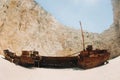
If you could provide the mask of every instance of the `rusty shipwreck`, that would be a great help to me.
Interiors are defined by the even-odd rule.
[[[108,50],[101,50],[95,49],[97,50],[92,50],[92,46],[88,46],[88,47],[85,51],[81,51],[79,55],[77,56],[64,57],[60,57],[44,56],[40,56],[38,51],[22,51],[22,55],[20,56],[18,56],[14,53],[8,50],[4,50],[5,59],[9,60],[11,62],[15,63],[15,64],[27,67],[44,67],[59,68],[77,67],[79,67],[85,69],[96,67],[101,65],[107,62],[108,62],[110,54],[110,53],[106,51]]]

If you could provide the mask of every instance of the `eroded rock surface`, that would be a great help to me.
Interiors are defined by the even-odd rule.
[[[81,34],[80,30],[76,30],[71,28],[69,28],[61,24],[50,14],[46,11],[39,5],[33,0],[0,0],[0,53],[4,54],[3,53],[3,50],[6,49],[11,49],[9,50],[16,52],[19,56],[19,53],[20,55],[22,50],[35,50],[39,51],[40,55],[51,56],[66,56],[82,50],[82,43]],[[111,28],[107,30],[103,33],[101,34],[84,32],[85,36],[85,45],[90,44],[94,45],[94,48],[107,49],[111,52],[112,55],[110,56],[113,57],[118,56],[120,53],[119,45],[118,44],[120,43],[119,39],[120,31],[120,9],[119,5],[120,1],[118,0],[113,0],[114,22]]]

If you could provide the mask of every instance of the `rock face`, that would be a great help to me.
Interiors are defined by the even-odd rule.
[[[33,0],[0,0],[0,51],[1,51],[8,48],[14,51],[18,54],[21,54],[21,50],[38,50],[40,53],[45,55],[54,54],[56,51],[61,50],[63,49],[61,44],[58,41],[57,34],[55,33],[58,28],[59,30],[59,25],[55,19],[40,6]]]
[[[17,54],[21,54],[21,51],[24,50],[35,50],[39,51],[41,55],[54,56],[63,56],[71,54],[73,54],[73,52],[78,52],[76,51],[82,50],[81,41],[81,35],[80,30],[76,30],[66,27],[61,24],[57,22],[57,20],[47,12],[33,0],[0,0],[0,52],[1,54],[4,49],[9,49],[17,53]],[[89,36],[93,33],[89,34],[86,31],[85,37],[86,35],[86,44],[91,43],[93,43],[96,39],[99,40],[95,35]]]
[[[111,56],[112,57],[116,57],[120,55],[120,0],[112,0],[113,10],[114,17],[114,21],[110,28],[102,33],[103,43],[105,43],[108,50],[112,53]]]
[[[116,30],[117,34],[117,37],[120,41],[120,0],[112,0],[113,5],[114,17],[114,26]],[[119,42],[119,44],[120,44],[120,43]]]
[[[19,55],[19,53],[20,55],[22,50],[35,50],[39,51],[40,55],[49,56],[65,56],[70,55],[81,50],[82,50],[82,43],[81,34],[80,30],[76,30],[71,28],[69,28],[59,23],[52,15],[47,12],[33,0],[0,0],[0,53],[4,54],[3,53],[4,48],[5,49],[9,49],[15,52]],[[90,44],[94,45],[94,48],[107,49],[112,53],[112,57],[118,56],[120,51],[118,43],[119,43],[120,27],[120,18],[118,4],[119,0],[115,0],[117,1],[113,1],[114,11],[115,20],[114,23],[110,29],[101,34],[92,33],[84,32],[85,38],[85,45]],[[114,46],[112,45],[114,42]],[[110,45],[111,47],[111,48],[109,47]]]

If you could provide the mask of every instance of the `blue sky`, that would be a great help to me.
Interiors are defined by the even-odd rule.
[[[112,9],[111,0],[36,0],[42,7],[50,13],[61,23],[68,26],[73,27],[76,29],[79,29],[80,27],[79,25],[79,21],[81,21],[83,26],[83,29],[88,31],[91,32],[95,32],[99,33],[103,32],[106,28],[107,30],[113,22],[113,14]]]

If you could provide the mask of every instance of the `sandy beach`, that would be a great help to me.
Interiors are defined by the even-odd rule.
[[[33,68],[35,67],[28,69],[30,68],[25,68],[18,65],[13,64],[15,63],[10,63],[9,61],[5,60],[3,56],[0,56],[0,80],[49,80],[47,79],[52,80],[92,80],[90,79],[95,80],[119,80],[120,78],[120,73],[119,75],[120,71],[119,67],[120,65],[120,57],[118,57],[114,59],[109,61],[109,64],[98,67],[91,69],[84,70],[79,68],[73,68],[59,69],[43,68]]]

